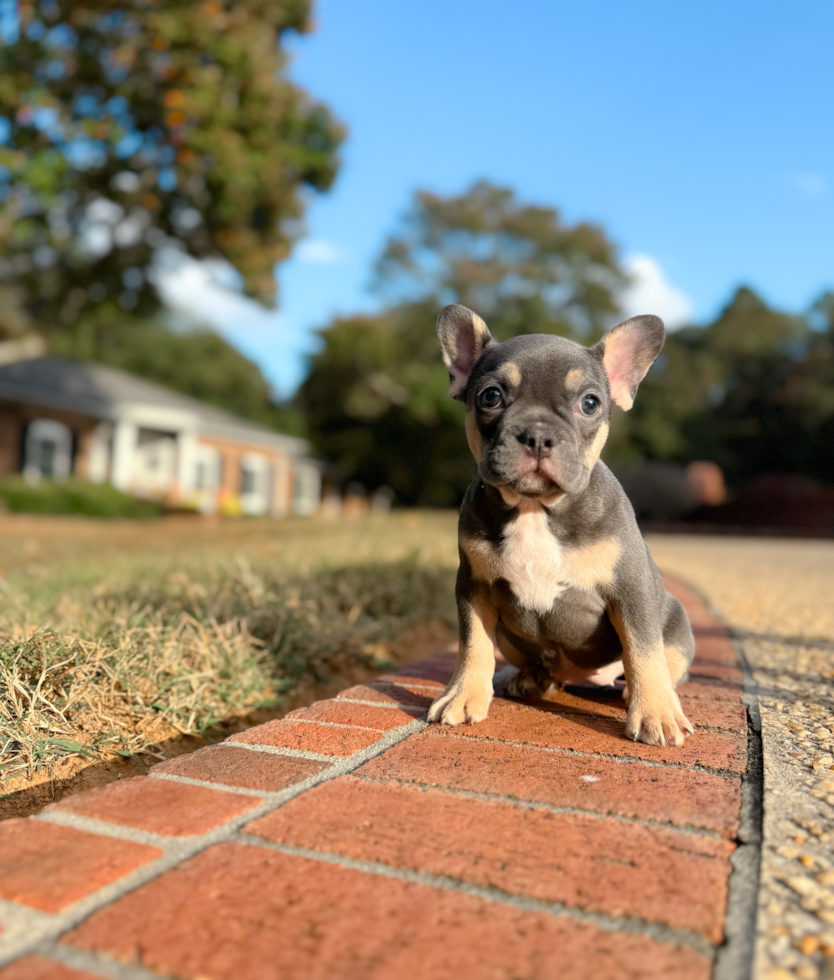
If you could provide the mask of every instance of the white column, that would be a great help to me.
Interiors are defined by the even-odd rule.
[[[321,473],[318,467],[313,462],[296,459],[294,469],[294,488],[293,511],[296,515],[308,515],[315,514],[318,510],[321,497]]]
[[[87,478],[94,483],[104,483],[107,479],[110,462],[110,449],[111,427],[109,423],[103,422],[97,425],[91,436],[88,460]]]
[[[138,439],[138,428],[135,423],[127,421],[118,421],[115,426],[113,441],[113,452],[111,481],[114,487],[128,493],[132,488],[134,465],[134,460]]]
[[[177,480],[181,502],[195,490],[197,455],[197,434],[191,430],[183,430],[178,433],[177,440],[178,457],[177,462]]]

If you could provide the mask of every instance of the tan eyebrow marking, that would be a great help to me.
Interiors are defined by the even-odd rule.
[[[520,370],[516,364],[512,362],[510,362],[503,366],[503,376],[509,384],[516,387],[520,385],[522,376]]]
[[[579,388],[587,379],[585,372],[580,369],[572,369],[567,374],[565,380],[565,384],[568,389],[572,389]]]

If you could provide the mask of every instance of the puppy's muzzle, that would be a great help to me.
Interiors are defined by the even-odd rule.
[[[549,427],[542,423],[535,423],[516,435],[517,440],[524,448],[527,455],[533,457],[539,462],[544,459],[550,458],[553,449],[557,441],[555,434]]]

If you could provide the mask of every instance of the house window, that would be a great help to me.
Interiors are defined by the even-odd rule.
[[[311,515],[317,512],[321,497],[321,473],[318,467],[313,463],[296,460],[294,470],[293,513],[300,515]]]
[[[269,512],[271,486],[269,461],[264,455],[257,453],[248,453],[241,458],[240,497],[241,508],[244,514],[253,515],[262,515]]]
[[[61,480],[69,476],[72,464],[72,436],[70,430],[62,423],[52,420],[41,419],[31,422],[27,429],[24,451],[24,461],[23,472],[26,479],[31,482],[37,482],[42,478]]]
[[[198,444],[195,449],[194,457],[193,502],[202,513],[215,513],[218,506],[218,493],[221,483],[222,460],[218,451],[212,446],[205,444]]]
[[[257,493],[258,473],[251,465],[244,464],[242,467],[241,482],[241,495],[251,495]]]

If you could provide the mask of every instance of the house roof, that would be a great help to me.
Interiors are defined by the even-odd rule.
[[[18,402],[71,412],[106,421],[130,421],[144,427],[173,432],[188,431],[211,438],[259,445],[299,456],[309,453],[309,445],[303,440],[288,436],[122,370],[99,364],[52,357],[39,357],[0,366],[0,400]]]

